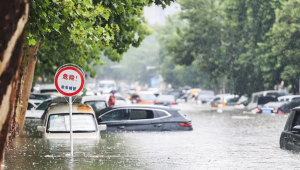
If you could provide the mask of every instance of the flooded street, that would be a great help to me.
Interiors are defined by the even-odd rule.
[[[196,106],[195,104],[180,104],[181,112],[192,120],[194,130],[185,132],[137,132],[115,133],[106,133],[101,135],[102,137],[100,141],[81,140],[74,140],[74,153],[75,157],[72,159],[68,156],[70,149],[68,140],[56,140],[48,141],[44,140],[39,132],[33,131],[38,122],[27,122],[27,134],[15,139],[13,147],[6,151],[4,169],[86,169],[192,169],[290,169],[295,169],[299,167],[299,163],[300,155],[279,148],[279,138],[287,117],[286,115],[244,115],[236,111],[219,113],[215,111],[208,111]],[[28,125],[31,124],[32,128]]]

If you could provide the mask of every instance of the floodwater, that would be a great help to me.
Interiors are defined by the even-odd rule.
[[[228,112],[218,113],[215,111],[208,111],[191,104],[180,104],[181,112],[192,119],[194,130],[185,132],[139,132],[109,133],[101,134],[102,138],[98,141],[80,140],[74,140],[74,158],[72,159],[68,156],[70,149],[69,140],[55,140],[47,141],[43,139],[40,132],[34,131],[39,122],[27,122],[26,127],[26,133],[15,139],[12,147],[5,153],[6,159],[2,168],[7,169],[54,169],[65,169],[76,170],[81,169],[85,170],[92,169],[147,169],[151,170],[168,169],[190,169],[194,170],[203,169],[298,169],[299,165],[300,155],[289,151],[279,149],[279,138],[287,117],[286,115],[244,115],[239,112]]]

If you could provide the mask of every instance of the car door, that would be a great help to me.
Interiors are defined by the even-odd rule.
[[[154,118],[156,117],[156,113],[153,110],[149,109],[142,109],[138,108],[136,109],[130,109],[130,117],[128,121],[127,130],[130,131],[158,131],[162,130],[163,126],[161,122],[158,118]]]
[[[287,118],[286,124],[282,133],[281,132],[280,141],[280,148],[286,149],[289,150],[293,150],[294,146],[294,143],[292,141],[293,136],[291,135],[293,135],[291,129],[292,129],[292,125],[294,121],[295,117],[294,114],[295,116],[295,111],[292,111],[289,115],[288,120]]]
[[[126,130],[127,122],[129,117],[129,113],[127,109],[117,109],[110,111],[101,115],[98,119],[99,124],[106,124],[107,126],[107,131],[124,131]]]
[[[300,132],[298,131],[293,131],[293,127],[295,126],[299,126],[300,124],[300,111],[297,111],[293,114],[295,114],[292,122],[292,126],[291,126],[289,131],[287,133],[287,137],[286,135],[288,146],[287,144],[287,149],[288,149],[296,151],[300,151]]]

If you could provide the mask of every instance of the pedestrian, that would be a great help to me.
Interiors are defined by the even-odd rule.
[[[115,98],[113,93],[112,93],[109,98],[108,105],[110,106],[114,106],[115,104]]]

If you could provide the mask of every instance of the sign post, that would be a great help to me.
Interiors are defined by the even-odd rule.
[[[78,94],[78,93],[82,91],[84,84],[84,73],[82,69],[76,65],[72,64],[67,64],[62,66],[56,71],[55,78],[54,80],[56,88],[62,95],[70,97],[69,98],[69,114],[70,134],[70,141],[71,153],[71,157],[73,157],[73,140],[72,119],[72,96],[74,96]]]

